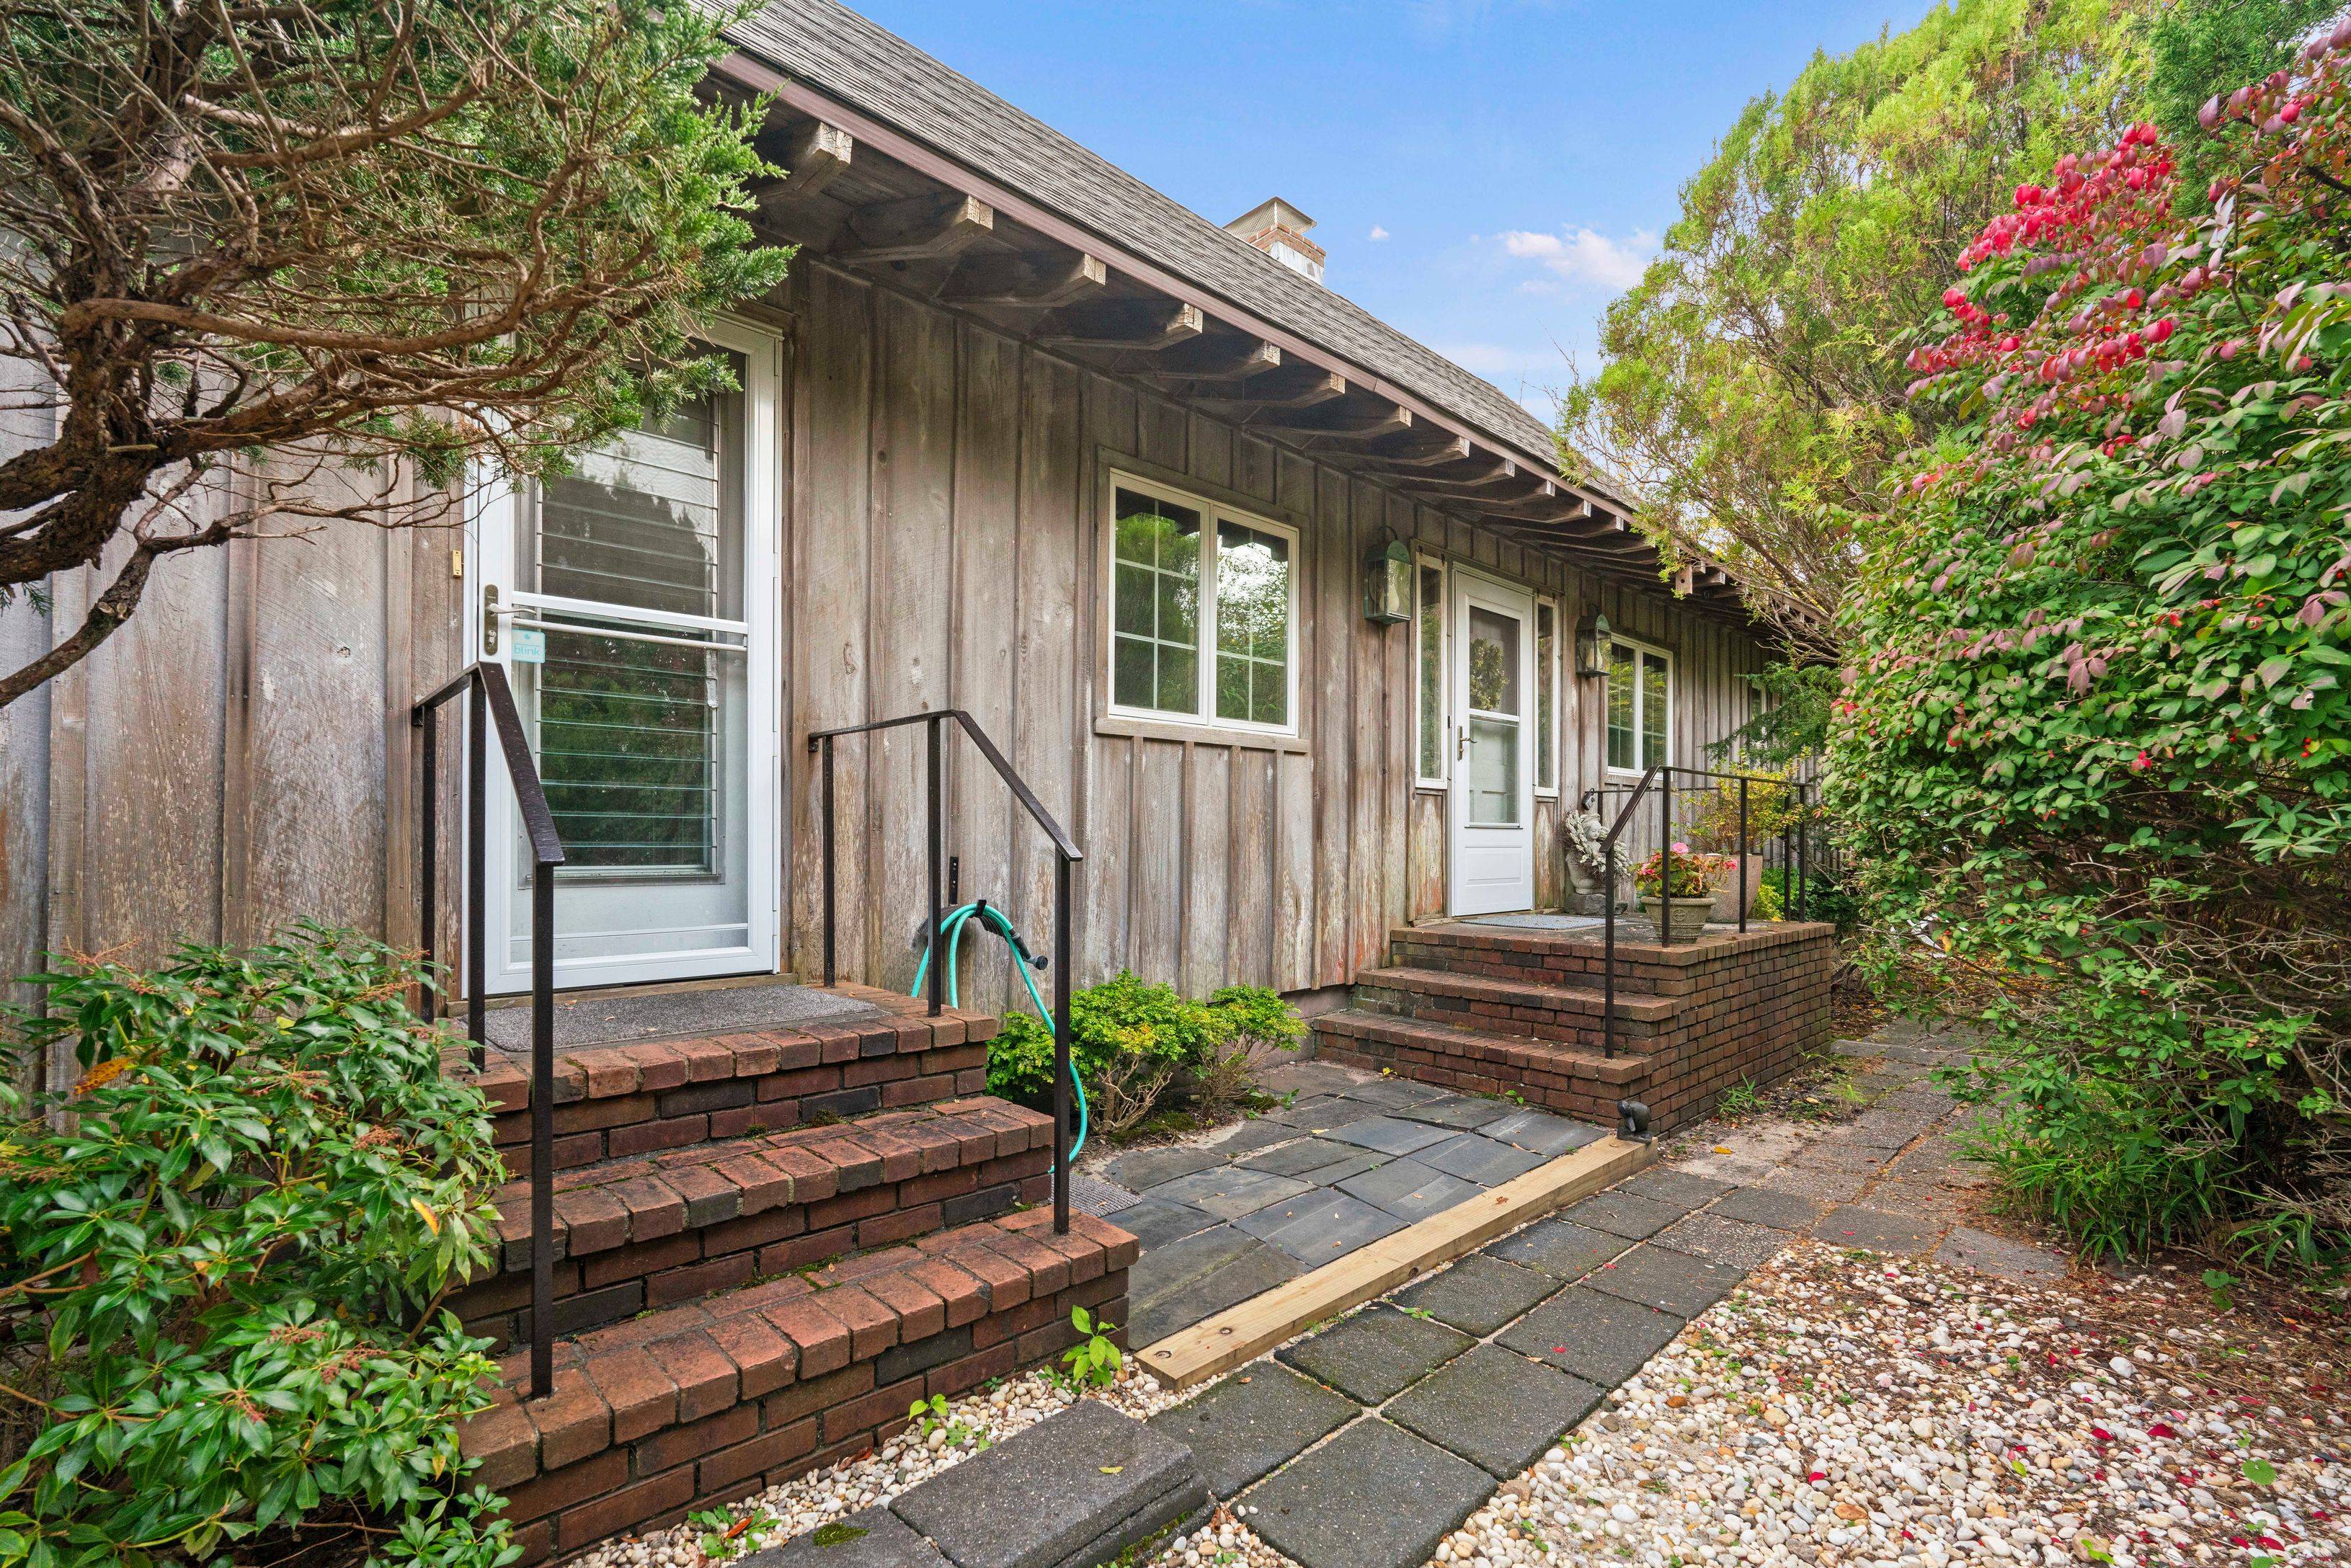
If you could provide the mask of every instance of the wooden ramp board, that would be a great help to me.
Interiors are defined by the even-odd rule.
[[[1613,1135],[1576,1150],[1141,1349],[1135,1358],[1153,1375],[1175,1388],[1186,1387],[1246,1363],[1312,1324],[1370,1300],[1545,1214],[1624,1179],[1657,1159],[1654,1144],[1625,1141]]]

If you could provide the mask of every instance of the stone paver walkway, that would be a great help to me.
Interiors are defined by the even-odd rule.
[[[1898,1027],[1868,1042],[1841,1042],[1870,1105],[1850,1123],[1814,1129],[1775,1120],[1742,1135],[1709,1127],[1696,1150],[1527,1227],[1245,1367],[1151,1424],[1192,1447],[1214,1497],[1240,1504],[1249,1530],[1302,1568],[1416,1568],[1505,1481],[1516,1477],[1745,1277],[1802,1233],[1850,1249],[1938,1257],[2028,1280],[2064,1272],[2056,1258],[1960,1224],[1972,1173],[1953,1165],[1950,1136],[1959,1108],[1927,1078],[1938,1061],[1963,1058],[1965,1040]],[[1433,1171],[1421,1134],[1365,1125],[1354,1139],[1315,1132],[1343,1146],[1373,1148],[1366,1137],[1414,1144],[1368,1176],[1412,1161]],[[1186,1191],[1215,1197],[1237,1179],[1238,1166],[1199,1166],[1155,1186],[1206,1176]],[[1413,1124],[1412,1107],[1387,1105],[1384,1122]],[[1309,1123],[1336,1116],[1330,1090]],[[1249,1231],[1205,1223],[1193,1235]],[[1475,1129],[1495,1142],[1492,1119]]]
[[[1113,1220],[1142,1241],[1144,1253],[1130,1273],[1130,1343],[1145,1345],[1606,1135],[1602,1129],[1499,1100],[1462,1093],[1308,1060],[1264,1074],[1264,1087],[1293,1097],[1289,1104],[1205,1141],[1135,1150],[1104,1162],[1097,1171],[1141,1197]]]

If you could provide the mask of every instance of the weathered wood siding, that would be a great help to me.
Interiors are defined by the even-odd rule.
[[[1624,631],[1676,653],[1678,763],[1744,719],[1761,652],[1736,631],[1418,507],[1398,495],[974,322],[811,262],[787,287],[781,660],[786,700],[785,963],[804,976],[820,968],[818,770],[801,738],[812,730],[935,706],[969,709],[1086,849],[1076,915],[1081,982],[1126,967],[1199,991],[1235,979],[1293,990],[1339,985],[1379,956],[1392,925],[1441,912],[1445,895],[1445,801],[1415,787],[1411,630],[1374,628],[1360,614],[1360,560],[1386,528],[1422,549],[1526,582],[1559,601],[1562,643],[1593,602]],[[87,663],[0,717],[0,966],[22,974],[47,949],[160,951],[175,939],[250,941],[300,917],[415,939],[412,699],[460,666],[465,584],[450,575],[455,533],[345,526],[168,560],[134,622]],[[1101,479],[1110,461],[1131,461],[1301,527],[1300,740],[1284,745],[1097,730]],[[838,748],[840,956],[846,977],[910,983],[925,901],[924,737],[912,728]],[[972,752],[952,740],[947,831],[964,895],[999,901],[1041,951],[1050,939],[1050,848]],[[1565,674],[1562,796],[1538,805],[1539,894],[1558,896],[1558,816],[1601,774],[1602,687]],[[57,580],[49,617],[21,601],[0,615],[0,656],[18,661],[79,616],[99,580],[81,570]],[[974,996],[994,1002],[1014,984],[992,942],[972,945]]]
[[[1088,852],[1078,886],[1079,980],[1089,983],[1123,967],[1196,991],[1238,979],[1290,990],[1339,985],[1378,958],[1392,925],[1443,911],[1445,798],[1414,788],[1415,694],[1410,629],[1373,627],[1360,613],[1360,561],[1387,527],[1420,548],[1525,582],[1559,601],[1562,646],[1562,791],[1537,804],[1539,897],[1552,904],[1562,893],[1558,821],[1603,774],[1603,685],[1573,677],[1567,640],[1587,607],[1676,656],[1676,763],[1703,765],[1706,746],[1745,720],[1763,653],[1734,628],[1688,613],[1667,594],[1608,583],[1161,397],[817,264],[796,277],[787,558],[794,632],[785,663],[793,733],[942,706],[973,712]],[[1301,528],[1300,743],[1098,731],[1101,472],[1119,460],[1254,506]],[[842,971],[882,985],[911,982],[925,902],[920,737],[904,730],[878,743],[843,742],[837,756]],[[1040,949],[1050,936],[1051,853],[991,775],[954,746],[948,852],[959,858],[961,896],[998,900]],[[787,761],[796,835],[788,877],[788,962],[805,974],[821,966],[818,794],[813,760],[796,746]],[[968,949],[981,995],[997,1001],[1008,979],[991,942]]]

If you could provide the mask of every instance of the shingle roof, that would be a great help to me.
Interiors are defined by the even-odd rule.
[[[1496,388],[1322,285],[1311,282],[833,0],[770,0],[762,11],[727,30],[736,44],[810,86],[873,117],[1134,253],[1393,383],[1495,440],[1533,455],[1551,452],[1550,432],[1524,408]]]

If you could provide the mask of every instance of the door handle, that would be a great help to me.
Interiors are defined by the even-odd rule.
[[[1468,735],[1466,726],[1458,726],[1457,729],[1457,761],[1462,760],[1466,756],[1466,748]]]
[[[499,647],[499,616],[513,611],[500,607],[498,589],[495,583],[485,583],[482,592],[482,654],[486,657],[496,657]]]

